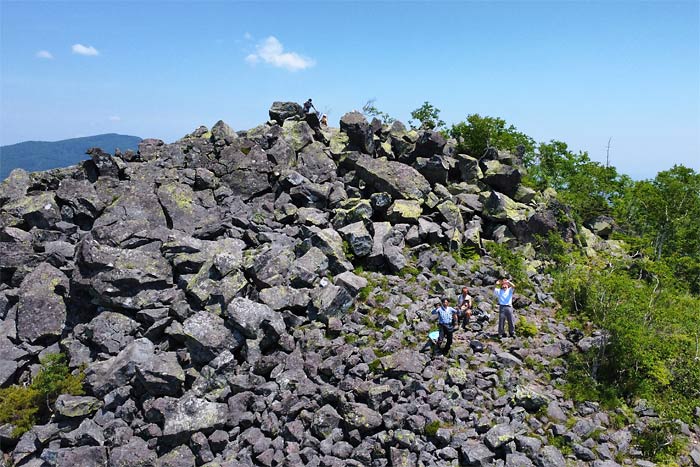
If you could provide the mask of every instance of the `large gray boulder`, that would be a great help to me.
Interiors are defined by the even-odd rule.
[[[371,127],[362,113],[354,111],[342,115],[340,122],[340,129],[348,135],[350,145],[367,154],[374,154],[374,146],[373,135]]]
[[[60,209],[55,199],[54,193],[50,192],[43,192],[35,195],[29,195],[14,199],[3,205],[2,210],[11,216],[22,221],[29,228],[36,227],[42,229],[49,229],[54,227],[61,219]]]
[[[481,167],[483,171],[483,176],[482,181],[492,187],[497,191],[505,194],[511,198],[517,193],[518,187],[522,178],[522,175],[519,169],[510,165],[506,165],[496,160],[487,160],[481,162]]]
[[[130,384],[138,371],[140,380],[146,388],[157,394],[176,392],[184,381],[184,372],[177,362],[174,354],[155,355],[155,345],[147,338],[140,338],[131,343],[114,357],[103,361],[89,364],[86,370],[85,382],[95,395],[102,397],[113,390]]]
[[[122,314],[109,311],[104,311],[98,315],[89,323],[85,327],[86,335],[90,342],[103,351],[112,355],[115,355],[134,340],[133,335],[139,328],[139,324],[130,318]]]
[[[280,126],[287,118],[294,117],[303,117],[303,109],[301,105],[295,102],[290,102],[274,101],[269,111],[269,116],[271,120],[275,120]]]
[[[363,221],[359,221],[340,228],[338,231],[346,242],[347,241],[354,255],[358,257],[366,257],[372,250],[373,240]]]
[[[171,182],[160,185],[156,192],[160,203],[167,215],[172,228],[191,234],[203,228],[209,229],[211,225],[220,223],[220,215],[213,196],[210,190],[203,190],[195,192],[190,185],[171,180]]]
[[[239,330],[247,339],[257,339],[262,334],[261,325],[264,323],[271,327],[280,335],[286,332],[285,324],[280,313],[274,311],[266,305],[252,301],[246,298],[236,298],[226,307],[226,317],[235,329]]]
[[[189,393],[178,399],[167,397],[162,398],[156,401],[163,417],[163,436],[178,439],[182,439],[198,431],[211,432],[224,426],[228,418],[228,408],[226,404],[207,401]]]
[[[360,155],[355,162],[356,175],[361,179],[375,192],[387,192],[395,199],[414,199],[422,202],[431,190],[429,182],[414,168],[399,162],[375,159],[365,155]]]
[[[138,437],[133,437],[124,445],[112,448],[110,452],[110,467],[156,467],[157,453],[150,449],[146,441]]]
[[[416,156],[429,158],[434,155],[438,155],[442,154],[447,141],[442,134],[437,131],[431,130],[426,130],[424,131],[420,131],[416,142],[414,153]]]
[[[80,180],[66,179],[61,181],[60,185],[56,191],[56,197],[64,206],[61,212],[66,213],[65,205],[70,208],[70,214],[69,219],[74,223],[83,227],[91,227],[94,220],[101,214],[105,207],[105,204],[99,196],[93,184],[86,180]]]
[[[329,284],[324,287],[316,287],[310,292],[311,302],[309,309],[309,318],[326,322],[331,317],[339,316],[347,312],[354,302],[353,298],[346,288],[337,286],[332,284]]]
[[[47,263],[41,263],[38,267],[25,277],[20,287],[19,300],[17,308],[17,338],[32,343],[43,340],[56,340],[62,333],[66,319],[66,306],[63,297],[67,297],[69,293],[69,282],[67,277],[59,270]]]
[[[116,246],[129,243],[136,233],[144,232],[146,235],[160,227],[167,227],[167,221],[159,200],[151,183],[139,181],[124,186],[126,191],[115,193],[115,197],[100,216],[94,221],[92,234],[95,239],[106,245]]]
[[[72,448],[61,448],[56,452],[55,463],[55,467],[75,467],[79,466],[92,467],[108,467],[108,459],[107,448],[103,446],[81,446]]]
[[[299,173],[314,183],[322,183],[334,179],[337,169],[335,162],[325,153],[323,144],[319,142],[313,142],[302,150],[298,156],[299,160],[298,169]]]
[[[193,361],[199,364],[205,364],[212,360],[220,353],[225,350],[229,350],[233,351],[241,347],[244,341],[244,337],[238,333],[235,333],[226,327],[222,318],[212,313],[205,311],[200,311],[183,321],[183,331],[186,338],[186,343]]]
[[[420,173],[433,185],[438,183],[443,185],[447,184],[450,167],[448,160],[444,156],[436,155],[428,158],[418,157],[413,165],[413,167]]]
[[[80,242],[76,256],[76,270],[73,277],[74,281],[87,289],[94,303],[134,310],[151,307],[162,298],[167,301],[167,292],[172,286],[172,268],[159,252],[140,249],[122,249],[99,244],[90,235],[86,235]]]
[[[0,183],[0,207],[7,203],[8,201],[21,198],[25,196],[29,188],[31,181],[28,173],[24,169],[19,168],[12,170],[7,178]]]
[[[321,252],[327,256],[329,260],[329,268],[333,273],[338,274],[348,270],[352,270],[353,266],[346,258],[343,246],[343,240],[340,234],[332,228],[327,228],[316,231],[310,238],[310,244],[315,247],[321,250]]]
[[[223,148],[218,160],[211,166],[206,167],[214,172],[221,179],[222,183],[230,188],[234,194],[246,198],[254,196],[270,188],[268,176],[272,171],[272,166],[262,148],[257,145],[252,147],[244,146],[242,142]]]

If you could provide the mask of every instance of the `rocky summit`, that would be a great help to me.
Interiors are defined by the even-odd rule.
[[[582,337],[557,319],[546,262],[535,258],[536,238],[554,234],[570,242],[584,237],[587,254],[617,247],[601,229],[577,227],[552,192],[536,192],[520,183],[525,173],[518,155],[490,149],[484,154],[458,154],[455,143],[434,130],[410,130],[398,121],[388,125],[353,111],[341,117],[339,128],[320,126],[315,115],[305,116],[297,103],[274,102],[268,123],[240,132],[220,120],[210,129],[203,126],[171,145],[155,139],[142,140],[137,152],[107,154],[96,148],[77,166],[29,174],[18,168],[0,185],[0,387],[29,385],[47,355],[62,353],[74,375],[82,375],[83,395],[59,395],[43,421],[20,433],[10,422],[0,426],[0,441],[6,466],[226,466],[487,466],[528,467],[651,465],[632,441],[635,428],[614,423],[615,415],[593,402],[572,402],[560,389],[567,371],[566,356],[601,345],[601,332]],[[449,356],[435,353],[426,337],[437,325],[430,313],[440,295],[454,301],[463,285],[474,298],[474,314],[466,330],[458,330]],[[516,338],[496,339],[498,306],[492,293],[495,281],[507,273],[495,251],[517,251],[525,260],[525,282],[515,284]],[[652,422],[657,415],[642,402],[635,408],[637,426]]]

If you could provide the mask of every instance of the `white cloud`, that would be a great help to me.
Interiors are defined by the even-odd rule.
[[[305,69],[315,65],[315,61],[311,58],[305,57],[293,52],[285,52],[283,46],[275,36],[270,36],[256,45],[256,53],[248,55],[245,59],[249,64],[255,64],[262,61],[275,67],[282,68],[292,71],[296,71]]]
[[[121,121],[121,118],[122,117],[114,115],[116,116],[112,116],[108,117],[108,120],[112,122],[117,122]]]
[[[52,54],[48,51],[44,50],[40,50],[34,55],[38,58],[47,59],[52,59],[54,58]]]
[[[87,46],[80,44],[73,44],[72,47],[72,53],[87,56],[95,56],[99,55],[98,50],[92,46]]]

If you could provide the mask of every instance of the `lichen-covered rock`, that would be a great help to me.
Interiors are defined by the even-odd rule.
[[[364,223],[365,222],[355,222],[339,229],[338,231],[342,236],[345,241],[347,241],[354,255],[361,257],[367,256],[372,250],[373,240]]]
[[[529,386],[525,387],[519,386],[514,394],[513,399],[514,404],[522,407],[531,412],[535,412],[549,403],[550,399],[546,395],[532,387]]]
[[[345,424],[349,430],[357,429],[362,433],[370,433],[381,427],[383,422],[382,417],[379,413],[360,403],[348,403],[343,408],[343,417]]]
[[[122,314],[108,311],[105,311],[96,316],[85,328],[88,339],[101,350],[110,354],[115,355],[134,340],[133,335],[139,328],[139,324],[130,318]]]
[[[281,125],[287,118],[294,117],[303,117],[303,110],[302,106],[295,102],[290,102],[274,101],[269,111],[269,116],[271,120],[274,120]]]
[[[41,263],[37,268],[24,278],[20,287],[20,296],[17,309],[17,338],[33,343],[45,339],[55,340],[61,335],[66,321],[66,306],[63,298],[69,295],[69,285],[68,278],[59,270],[47,263]]]
[[[370,125],[362,113],[354,111],[342,116],[340,120],[340,129],[348,135],[349,144],[354,147],[365,153],[370,154],[374,154],[374,144],[372,130]]]
[[[159,186],[156,192],[160,203],[167,215],[172,228],[191,234],[215,224],[220,223],[220,215],[211,191],[203,190],[195,192],[189,185],[173,181]]]
[[[312,290],[310,294],[311,300],[311,305],[309,309],[309,318],[316,320],[327,321],[329,317],[339,316],[347,312],[354,302],[354,300],[346,288],[337,286],[332,284],[329,284],[324,287],[318,287]]]
[[[59,396],[56,400],[54,408],[55,412],[60,415],[67,418],[85,417],[97,411],[103,404],[101,401],[93,397],[87,396],[78,396],[66,395],[65,394]]]
[[[223,427],[226,423],[228,418],[228,409],[226,404],[213,402],[198,398],[190,394],[186,394],[179,399],[167,397],[160,399],[164,405],[164,409],[162,413],[164,420],[163,436],[181,438],[198,431],[210,432]]]
[[[226,317],[235,329],[239,330],[247,339],[256,339],[262,334],[261,325],[264,323],[272,327],[279,335],[286,332],[285,325],[281,314],[273,310],[266,305],[254,302],[246,298],[236,298],[228,304],[226,311]]]
[[[243,344],[243,338],[239,333],[234,333],[226,327],[222,318],[206,311],[200,311],[183,321],[183,330],[186,337],[186,343],[192,358],[195,362],[202,364],[206,364],[214,358],[221,352],[225,350],[236,350]]]
[[[44,192],[33,195],[29,195],[14,199],[3,205],[2,210],[16,218],[22,219],[28,228],[36,227],[42,229],[47,229],[52,228],[55,224],[61,220],[60,209],[57,204],[53,192]]]
[[[397,199],[387,210],[387,218],[393,223],[417,223],[422,213],[422,209],[419,201],[413,200]]]
[[[342,420],[341,416],[338,413],[335,408],[330,405],[325,405],[316,411],[313,418],[312,430],[315,435],[322,439],[329,437],[335,429],[339,427]]]
[[[137,310],[151,306],[161,298],[165,300],[167,289],[172,287],[172,271],[170,265],[159,253],[146,250],[122,249],[99,244],[88,234],[81,241],[78,248],[76,262],[77,270],[72,279],[88,290],[94,302],[99,304]]]
[[[495,450],[515,439],[515,432],[513,428],[510,424],[498,424],[491,428],[484,436],[484,442],[491,450]]]
[[[370,187],[377,192],[387,192],[395,199],[410,199],[423,201],[430,191],[430,184],[418,171],[402,163],[372,158],[361,154],[355,162],[356,174]]]
[[[0,183],[0,208],[9,201],[21,198],[25,196],[29,188],[30,182],[30,178],[28,174],[24,169],[18,168],[12,170],[6,179]]]
[[[504,164],[496,160],[486,160],[481,162],[483,173],[483,182],[491,186],[497,191],[505,194],[510,197],[514,197],[517,192],[518,186],[522,178],[522,174],[518,168],[508,164]]]
[[[315,183],[321,183],[326,182],[335,178],[337,169],[335,162],[325,153],[325,146],[318,142],[313,142],[304,148],[299,154],[299,162],[298,169],[299,173]]]

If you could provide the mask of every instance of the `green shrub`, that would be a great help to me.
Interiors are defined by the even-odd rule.
[[[381,363],[379,359],[379,357],[368,364],[369,369],[371,373],[377,373],[380,368],[381,370]]]
[[[687,445],[687,439],[681,435],[678,430],[678,426],[673,422],[665,421],[660,421],[646,426],[644,430],[634,436],[634,441],[642,452],[645,458],[652,459],[656,462],[663,462],[677,460],[679,456],[683,453]]]
[[[434,420],[434,421],[427,423],[424,428],[424,432],[426,436],[433,437],[435,436],[437,432],[441,425],[439,420]]]
[[[530,322],[524,317],[520,316],[517,322],[516,327],[518,334],[524,337],[532,337],[536,336],[538,332],[537,328],[535,324]]]
[[[516,285],[522,288],[529,288],[531,284],[526,272],[524,257],[510,248],[503,244],[498,244],[494,242],[486,242],[485,245],[487,251],[506,272],[512,278]]]
[[[53,405],[58,396],[62,394],[80,395],[84,394],[82,386],[84,375],[82,370],[76,375],[72,375],[67,365],[63,354],[51,354],[46,357],[39,371],[28,387],[16,386],[0,389],[0,424],[7,423],[14,425],[13,436],[20,436],[34,425],[48,420]]]

